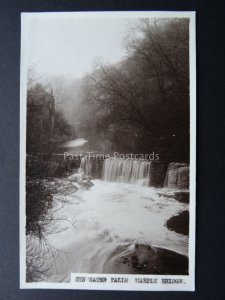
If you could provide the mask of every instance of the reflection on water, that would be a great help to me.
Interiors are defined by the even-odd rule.
[[[88,141],[83,138],[77,138],[79,139],[75,139],[67,142],[60,147],[64,148],[71,147],[71,148],[76,147],[80,147],[87,143]]]
[[[49,273],[49,281],[69,281],[71,272],[104,273],[133,273],[126,262],[137,245],[147,245],[167,249],[186,256],[188,255],[188,237],[169,230],[164,226],[167,220],[181,211],[188,209],[188,204],[178,202],[174,198],[163,196],[165,189],[158,189],[133,185],[124,183],[105,182],[100,180],[93,180],[94,186],[89,190],[80,190],[69,196],[63,197],[64,201],[68,201],[58,213],[67,218],[67,226],[69,221],[71,225],[64,231],[54,234],[48,236],[49,243],[56,248],[66,253],[65,258],[61,257],[56,259],[56,268]],[[62,204],[56,199],[56,208]],[[155,252],[154,248],[148,248],[152,251]]]

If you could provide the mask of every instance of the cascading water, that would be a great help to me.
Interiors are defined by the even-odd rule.
[[[91,273],[140,274],[144,273],[153,274],[175,274],[174,268],[182,266],[181,270],[177,270],[177,274],[184,274],[186,269],[181,265],[188,253],[188,237],[167,229],[165,223],[171,217],[188,208],[188,204],[178,202],[174,198],[158,195],[154,188],[122,183],[110,182],[99,180],[93,180],[94,186],[89,190],[80,189],[73,194],[64,197],[62,207],[61,199],[57,197],[54,209],[57,213],[56,217],[63,220],[57,228],[58,232],[47,236],[49,244],[60,251],[54,262],[55,267],[49,270],[48,280],[53,282],[70,281],[70,273]],[[173,267],[168,270],[166,265],[161,269],[164,260],[160,261],[159,255],[164,255],[164,251],[170,251],[165,253],[171,260],[176,259]]]
[[[167,187],[177,188],[188,189],[189,187],[189,166],[185,164],[177,163],[170,163],[167,170],[164,186]]]
[[[81,160],[79,172],[84,174],[85,175],[89,175],[89,177],[92,173],[92,166],[93,168],[92,159],[91,161],[90,157],[85,156],[81,158]]]
[[[154,176],[150,174],[151,162],[140,160],[128,160],[113,158],[108,158],[103,161],[102,180],[92,180],[93,186],[87,189],[81,187],[73,193],[68,195],[56,195],[53,210],[57,212],[55,216],[57,220],[62,220],[57,226],[57,233],[47,235],[47,240],[52,247],[59,250],[60,256],[54,259],[54,266],[48,271],[48,281],[57,282],[69,282],[71,273],[83,273],[148,274],[187,274],[188,236],[169,230],[165,224],[172,217],[183,211],[188,211],[189,203],[176,200],[174,190],[167,195],[168,189],[157,189],[149,186]],[[81,159],[80,174],[93,176],[95,169],[99,162],[91,157],[86,156]],[[178,175],[180,181],[185,172],[184,165],[178,165],[182,168],[177,171],[177,165],[169,165],[166,182],[167,186],[171,185],[172,175],[171,170],[176,169],[176,183]]]
[[[79,173],[86,176],[97,179],[98,178],[102,178],[103,158],[99,159],[94,156],[87,155],[87,156],[82,157],[81,160],[80,164]]]
[[[109,181],[125,183],[130,183],[145,186],[149,186],[150,182],[150,170],[151,162],[139,160],[124,159],[112,158],[107,158],[109,159],[105,159],[103,167],[103,175],[102,177],[104,181]]]

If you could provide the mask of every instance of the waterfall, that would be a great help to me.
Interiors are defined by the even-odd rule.
[[[90,158],[90,157],[85,156],[81,158],[81,160],[79,172],[85,174],[83,175],[87,175],[91,176],[92,174],[92,169],[93,163],[91,162],[93,162]]]
[[[166,175],[164,187],[180,188],[187,189],[189,188],[189,166],[185,164],[179,163],[170,163],[168,167]]]
[[[104,161],[102,178],[106,181],[120,182],[136,184],[144,186],[149,186],[150,182],[150,168],[151,162],[138,160],[124,159],[113,158],[109,158]]]
[[[79,173],[85,175],[90,176],[93,178],[103,179],[105,181],[128,183],[145,186],[164,187],[184,189],[189,189],[189,165],[182,163],[170,163],[169,165],[162,162],[156,162],[152,161],[138,160],[115,158],[113,157],[102,160],[87,156],[81,158]]]
[[[104,159],[100,158],[101,159],[90,156],[85,156],[81,158],[79,173],[81,173],[86,176],[89,176],[96,179],[101,179],[102,177],[102,173],[103,163]]]

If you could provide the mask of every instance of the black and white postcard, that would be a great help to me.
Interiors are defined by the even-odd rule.
[[[196,135],[196,74],[195,51],[195,12],[148,12],[83,12],[21,13],[21,72],[20,117],[20,288],[29,288],[167,291],[193,291],[195,287],[195,157]]]

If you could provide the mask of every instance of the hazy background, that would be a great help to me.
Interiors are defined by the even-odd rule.
[[[59,151],[54,144],[77,138],[83,138],[87,140],[84,151],[93,151],[110,153],[114,152],[159,153],[162,160],[189,161],[189,18],[158,18],[154,19],[144,18],[139,19],[103,18],[75,18],[70,15],[58,18],[57,15],[46,18],[29,18],[28,35],[26,39],[28,67],[28,92],[33,103],[37,103],[41,99],[48,98],[50,94],[54,99],[56,112],[54,116],[54,126],[50,133],[50,140],[54,145],[53,150]],[[35,135],[36,122],[32,126]],[[41,137],[45,135],[46,130],[42,130]],[[44,142],[48,145],[48,136]]]
[[[28,66],[35,66],[37,72],[45,77],[49,75],[70,77],[71,76],[80,78],[92,70],[93,62],[99,58],[110,64],[119,62],[126,54],[123,44],[124,39],[127,34],[128,30],[134,21],[126,19],[80,19],[72,18],[64,19],[40,19],[32,19],[29,24],[28,35],[29,33],[28,44]]]

